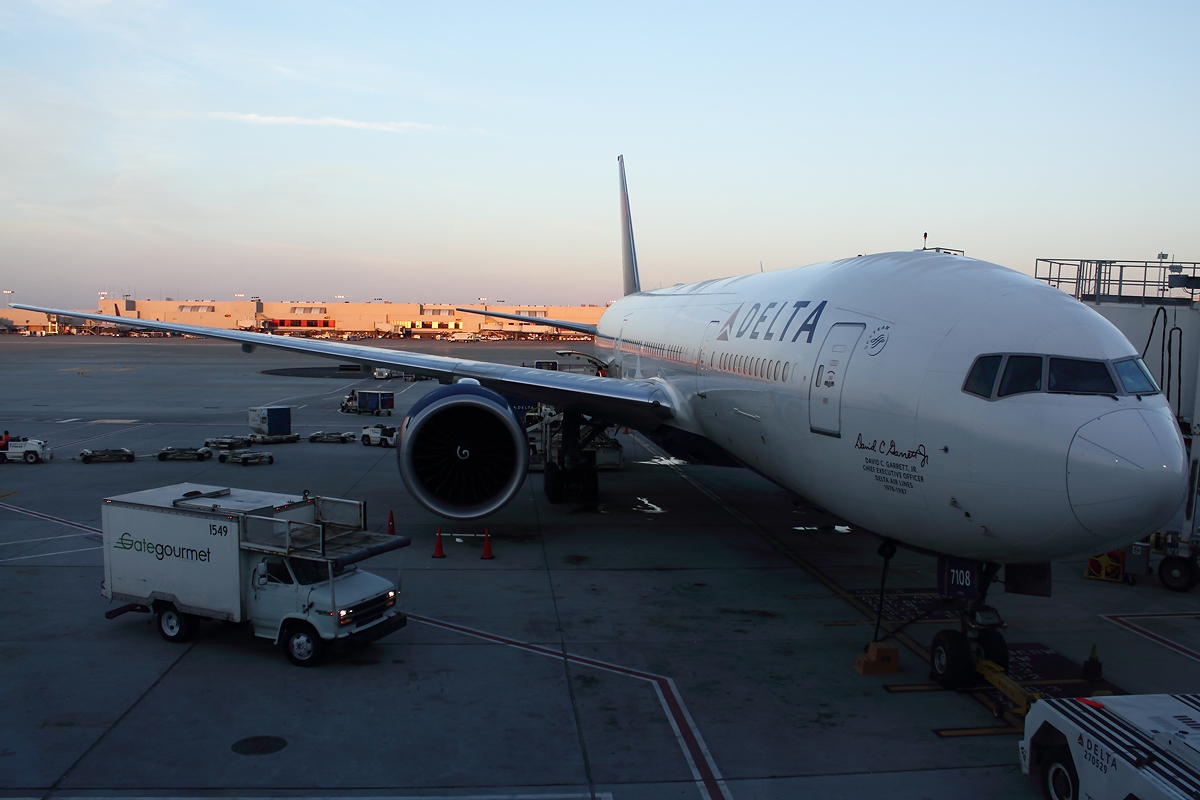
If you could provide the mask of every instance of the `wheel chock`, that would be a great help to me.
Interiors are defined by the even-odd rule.
[[[899,652],[895,643],[873,642],[868,645],[867,652],[857,654],[855,662],[855,670],[862,675],[886,675],[899,674]]]

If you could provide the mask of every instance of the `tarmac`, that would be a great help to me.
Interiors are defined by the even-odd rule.
[[[208,436],[245,432],[248,406],[292,404],[295,431],[354,430],[381,420],[338,413],[338,401],[353,387],[397,391],[395,423],[435,382],[374,381],[369,375],[304,375],[330,361],[203,340],[0,336],[0,426],[13,434],[48,439],[56,452],[50,463],[0,465],[0,582],[8,594],[0,618],[0,798],[66,797],[689,798],[1034,798],[1039,794],[1017,767],[1018,727],[994,714],[999,696],[978,687],[953,693],[931,686],[924,652],[936,631],[957,623],[939,620],[934,559],[901,550],[889,569],[886,621],[929,610],[901,634],[899,674],[863,676],[852,668],[872,636],[881,568],[877,540],[746,470],[679,465],[634,433],[621,433],[627,468],[601,475],[599,504],[547,504],[536,472],[506,509],[478,523],[450,523],[418,507],[402,486],[393,449],[303,442],[269,447],[276,462],[257,466],[155,460],[160,446],[198,445]],[[401,605],[411,616],[407,628],[311,669],[300,669],[244,627],[209,621],[188,645],[167,644],[141,613],[105,620],[110,604],[101,597],[100,504],[105,497],[184,481],[365,500],[371,529],[384,530],[390,511],[413,546],[363,563],[362,568],[402,580]],[[1082,557],[1054,563],[1054,597],[991,596],[1008,623],[1014,677],[1053,694],[1194,692],[1200,690],[1200,590],[1176,595],[1145,575],[1134,585],[1085,579]],[[381,345],[516,364],[553,356],[554,343],[386,342]],[[74,458],[82,447],[127,447],[139,454],[134,463],[82,463]],[[1103,665],[1104,684],[1084,684],[1080,666],[1095,645]],[[440,526],[448,557],[430,558]],[[480,559],[486,528],[496,559]]]

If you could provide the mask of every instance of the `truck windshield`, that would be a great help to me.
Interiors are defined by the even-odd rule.
[[[329,576],[327,563],[302,559],[292,558],[290,564],[293,572],[301,585],[309,585],[327,580]],[[333,574],[336,577],[355,569],[354,565],[334,567]]]

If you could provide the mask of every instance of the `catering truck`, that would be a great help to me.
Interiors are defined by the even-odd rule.
[[[282,494],[188,483],[184,483],[106,498],[102,506],[104,568],[103,597],[125,604],[106,613],[109,620],[129,611],[153,612],[159,633],[169,642],[185,642],[195,635],[203,618],[250,624],[255,634],[280,646],[292,664],[314,666],[329,648],[372,641],[403,627],[408,619],[397,607],[398,583],[356,568],[359,561],[409,545],[409,537],[367,532],[365,503],[328,497]]]
[[[1022,770],[1035,778],[1048,800],[1168,800],[1192,800],[1200,796],[1200,694],[1137,695],[1037,700],[1025,719],[1025,738],[1018,744]]]

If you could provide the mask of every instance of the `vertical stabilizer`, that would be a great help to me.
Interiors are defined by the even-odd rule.
[[[623,156],[618,156],[620,189],[624,295],[630,295],[641,291],[637,264],[636,253],[624,165]]]

